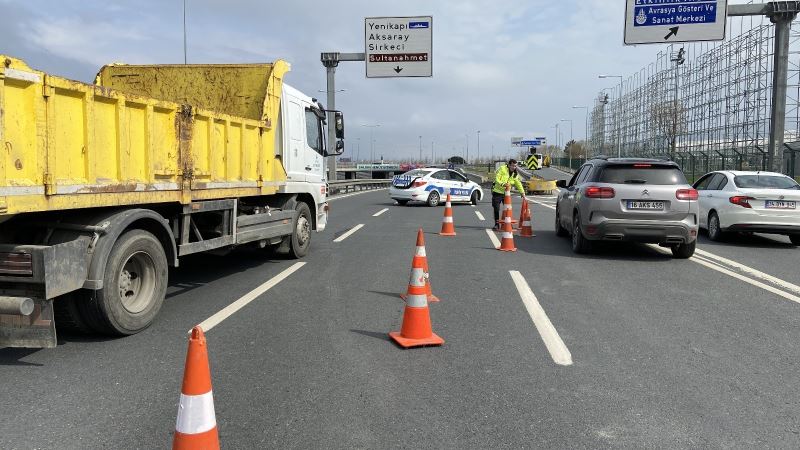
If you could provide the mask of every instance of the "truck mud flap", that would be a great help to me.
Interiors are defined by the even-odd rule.
[[[33,303],[33,310],[28,315],[16,314],[6,314],[0,313],[0,347],[50,348],[55,348],[57,344],[53,304],[53,299],[31,299]],[[4,297],[9,300],[14,297]]]

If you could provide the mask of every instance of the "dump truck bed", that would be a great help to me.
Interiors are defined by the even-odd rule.
[[[97,84],[80,83],[33,70],[20,60],[0,55],[0,144],[4,150],[0,159],[0,215],[81,208],[173,202],[187,204],[194,200],[242,197],[273,194],[286,182],[286,173],[276,153],[275,127],[280,106],[283,76],[289,69],[288,63],[245,65],[134,66],[114,65],[104,67],[98,75]]]

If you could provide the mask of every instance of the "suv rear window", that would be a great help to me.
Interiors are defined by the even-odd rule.
[[[639,167],[632,165],[611,165],[605,167],[602,171],[597,182],[620,184],[641,184],[664,185],[676,185],[687,184],[685,177],[681,170],[675,167],[654,165],[643,167]]]
[[[789,177],[764,175],[740,175],[734,177],[734,182],[738,188],[754,188],[777,189],[800,189],[800,185]]]

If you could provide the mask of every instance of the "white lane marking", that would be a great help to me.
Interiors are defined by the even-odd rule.
[[[794,302],[800,303],[800,297],[796,296],[774,287],[745,276],[722,267],[721,262],[716,261],[699,256],[692,256],[690,260],[703,266],[740,280]],[[671,255],[671,251],[654,244],[645,244],[649,247],[663,254]]]
[[[486,231],[495,249],[499,248],[500,246],[500,242],[499,240],[492,229],[488,229],[484,230]]]
[[[477,207],[475,206],[477,205],[471,204],[469,205],[473,208]]]
[[[389,188],[378,188],[380,189],[367,190],[348,194],[344,194],[326,198],[328,202],[332,201],[350,197],[358,195],[360,195],[372,192],[383,191],[387,190]]]
[[[307,262],[297,262],[274,277],[243,296],[239,299],[224,308],[199,324],[203,331],[207,332],[223,321],[269,290],[276,285],[304,266]]]
[[[338,243],[343,241],[346,239],[351,235],[360,229],[365,225],[363,224],[358,224],[351,229],[340,236],[333,241],[334,242]]]
[[[563,365],[572,365],[573,361],[570,352],[549,319],[532,290],[520,272],[516,271],[509,271],[521,298],[530,316],[553,360],[556,364]]]
[[[695,256],[695,257],[690,258],[695,262],[709,268],[738,279],[752,285],[773,293],[786,299],[800,304],[800,297],[793,295],[769,285],[760,282],[731,271],[718,265],[711,261],[704,258]]]
[[[557,208],[556,207],[539,201],[535,199],[528,197],[527,197],[529,201],[530,201],[536,204],[555,210]]]
[[[381,210],[374,214],[373,213],[373,217],[377,217],[381,215],[390,209],[387,208],[385,208]]]
[[[728,259],[700,249],[696,249],[696,253],[711,260],[715,260],[744,272],[753,277],[764,280],[781,287],[796,294],[800,294],[800,286],[757,270],[733,260]]]
[[[485,218],[481,213],[480,211],[475,211],[476,214],[479,219],[479,220],[484,221],[485,219]]]

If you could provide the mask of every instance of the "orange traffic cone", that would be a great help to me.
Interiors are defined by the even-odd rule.
[[[195,326],[192,330],[186,360],[176,425],[176,429],[173,441],[173,450],[180,449],[220,449],[214,408],[211,381],[206,342],[203,332],[199,326]]]
[[[510,186],[506,185],[504,201],[505,214],[504,215],[504,222],[502,230],[502,236],[501,245],[498,249],[502,251],[516,251],[516,249],[513,238],[513,230],[511,220],[512,210],[510,190]]]
[[[405,348],[430,345],[442,345],[445,341],[432,331],[425,285],[426,275],[422,258],[414,257],[412,264],[402,324],[400,332],[390,332],[389,335],[396,343]]]
[[[527,200],[523,200],[523,207],[524,215],[522,223],[521,221],[520,233],[520,237],[534,237],[535,235],[532,228],[532,219],[530,209]]]
[[[523,199],[522,204],[520,212],[519,220],[517,223],[517,229],[521,231],[523,224],[525,216],[525,212],[528,206],[527,203],[523,197]]]
[[[429,272],[429,268],[426,255],[423,230],[420,228],[418,231],[415,254],[413,259],[422,258],[422,265],[425,275],[425,290],[428,303],[437,302],[441,300],[432,294]],[[401,299],[402,297],[405,301],[410,293],[408,292],[405,294],[401,294]],[[412,267],[415,265],[412,259]]]
[[[440,233],[441,236],[456,236],[452,213],[451,198],[450,194],[448,193],[446,200],[445,210]]]

